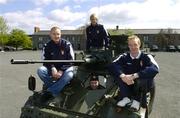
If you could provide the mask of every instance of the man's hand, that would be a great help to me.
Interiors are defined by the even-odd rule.
[[[64,71],[59,70],[58,72],[57,70],[54,66],[52,69],[52,78],[55,80],[57,80],[62,76],[63,72]]]
[[[131,85],[134,84],[134,76],[133,78],[132,74],[128,75],[123,75],[125,76],[121,77],[122,81],[126,83],[127,85]]]

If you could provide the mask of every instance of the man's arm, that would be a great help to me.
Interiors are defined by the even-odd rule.
[[[105,45],[104,43],[105,48],[108,48],[109,44],[108,34],[106,30],[102,24],[102,34],[103,38]]]
[[[43,57],[42,56],[43,60],[51,60],[51,56],[50,47],[46,44],[45,44],[42,51]],[[52,64],[47,63],[43,63],[43,66],[47,67],[48,70],[51,70],[52,66],[53,67],[55,66]]]
[[[47,63],[43,63],[43,67],[44,65],[48,70],[48,72],[51,76],[52,74],[53,79],[56,79],[60,76],[56,73],[58,72],[55,66],[54,65],[54,64]],[[51,57],[51,53],[50,48],[46,43],[43,48],[43,59],[46,60],[51,60],[52,58]]]
[[[116,78],[119,78],[120,75],[123,75],[123,68],[122,67],[123,63],[122,59],[123,61],[123,55],[120,55],[118,58],[113,61],[114,62],[110,64],[108,68],[109,72]]]
[[[91,42],[89,32],[89,28],[87,26],[86,31],[86,39],[87,37],[86,44],[86,50],[89,50],[90,48],[91,43],[90,45]]]
[[[146,62],[145,61],[146,66],[145,69],[137,73],[139,77],[140,78],[145,79],[154,78],[155,77],[158,72],[159,74],[159,67],[157,63],[154,59],[152,55],[147,55]]]
[[[69,47],[68,51],[69,49],[68,56],[68,60],[74,60],[74,51],[72,46],[69,42],[68,47]]]

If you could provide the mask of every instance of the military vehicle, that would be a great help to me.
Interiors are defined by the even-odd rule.
[[[35,91],[36,85],[36,79],[31,75],[28,81],[28,87],[33,93],[28,99],[24,105],[21,110],[21,118],[141,118],[141,110],[137,111],[131,111],[128,106],[124,108],[121,108],[116,105],[118,101],[118,95],[121,93],[116,83],[113,78],[108,71],[107,67],[117,55],[114,55],[112,48],[108,50],[91,50],[91,52],[81,52],[76,55],[76,60],[16,60],[12,59],[11,62],[13,64],[24,64],[47,63],[70,63],[75,69],[75,75],[68,85],[66,85],[59,95],[55,99],[53,102],[51,101],[45,104],[41,104],[40,99],[42,91]],[[151,90],[146,93],[147,97],[146,110],[145,114],[145,118],[149,118],[148,117],[152,110],[152,107],[155,94],[155,85]],[[98,77],[100,84],[104,88],[98,89],[90,89],[88,88],[90,80],[94,74]],[[145,93],[141,92],[141,96]]]

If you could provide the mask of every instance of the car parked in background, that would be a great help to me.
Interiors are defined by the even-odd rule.
[[[177,45],[176,48],[176,50],[180,52],[180,45]]]
[[[150,51],[159,51],[159,49],[157,45],[153,45],[150,47]]]
[[[0,49],[1,52],[3,50],[1,46]]]
[[[4,46],[4,51],[15,51],[17,49],[15,47],[9,46]]]
[[[173,45],[169,45],[166,47],[166,51],[171,52],[175,52],[176,50],[175,46]]]

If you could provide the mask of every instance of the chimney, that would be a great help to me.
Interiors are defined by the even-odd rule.
[[[34,27],[34,33],[41,31],[40,30],[40,28],[38,27]]]
[[[116,30],[120,29],[119,28],[118,24],[116,27]]]

